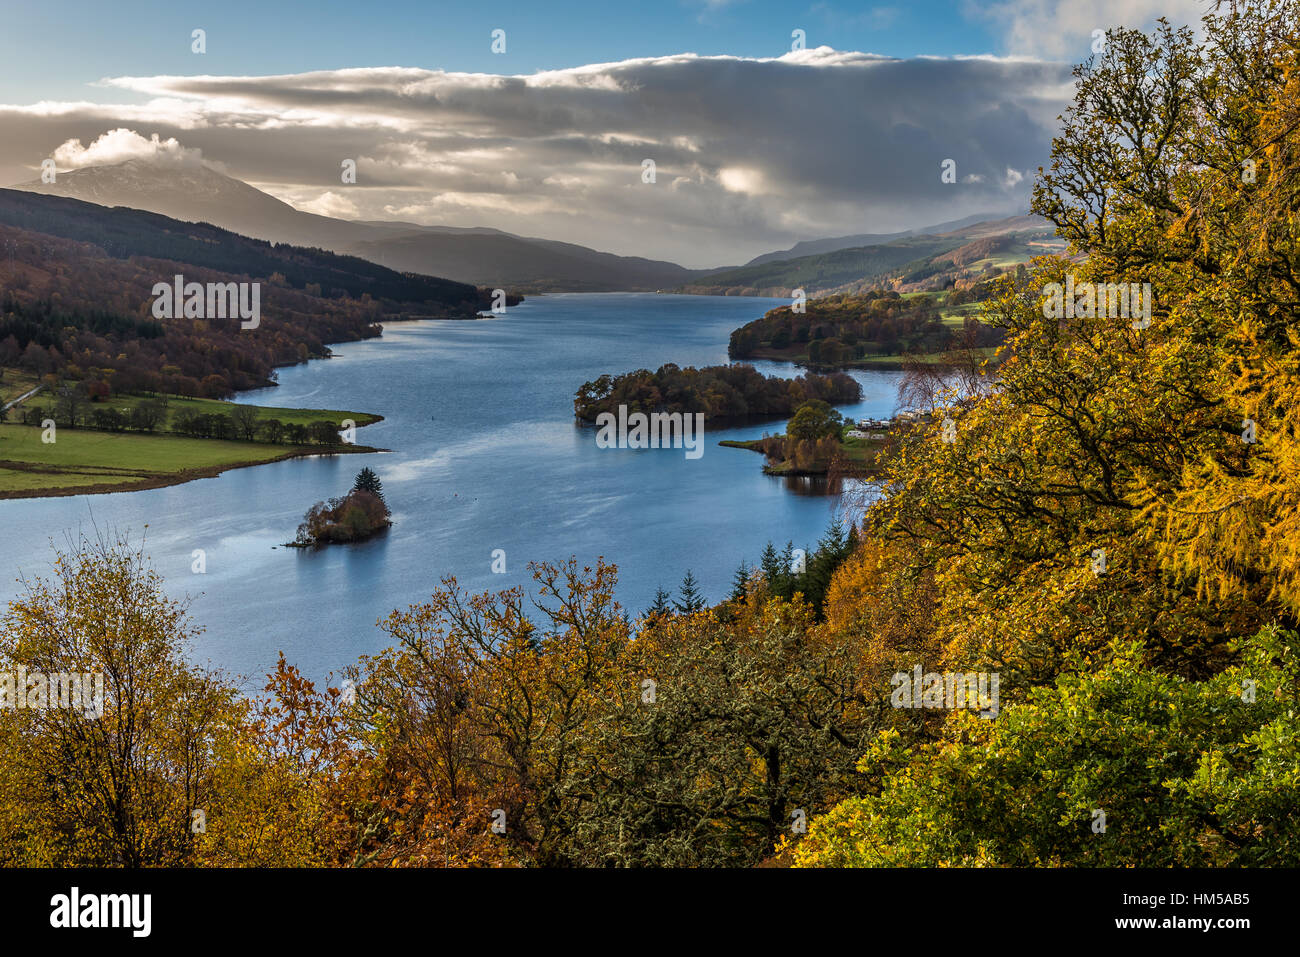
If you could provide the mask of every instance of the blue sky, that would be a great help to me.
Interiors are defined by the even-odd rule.
[[[469,72],[520,73],[683,52],[761,57],[778,56],[789,49],[792,29],[804,29],[809,47],[822,45],[899,57],[1004,53],[996,18],[961,11],[974,5],[933,0],[901,0],[879,4],[758,0],[706,3],[693,0],[575,0],[559,3],[518,0],[450,3],[426,0],[381,3],[329,0],[308,3],[243,0],[219,2],[151,2],[147,0],[6,0],[0,37],[0,101],[14,103],[43,98],[106,100],[115,95],[86,85],[106,76],[173,74],[269,74],[363,66],[409,66]],[[196,27],[208,31],[208,51],[201,59],[190,52],[190,33]],[[503,56],[490,52],[490,32],[496,28],[506,29],[507,53]]]

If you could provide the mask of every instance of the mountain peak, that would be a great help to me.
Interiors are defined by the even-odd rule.
[[[45,183],[38,179],[15,185],[15,189],[79,199],[101,205],[139,208],[188,221],[205,221],[227,226],[221,219],[234,211],[222,212],[221,205],[236,202],[241,206],[260,204],[266,208],[292,211],[292,207],[245,183],[197,162],[160,162],[142,159],[130,159],[118,164],[95,166],[58,172],[55,183]]]
[[[46,184],[38,180],[16,185],[15,189],[71,198],[106,206],[120,206],[144,210],[187,222],[204,222],[252,237],[297,245],[333,248],[369,235],[365,227],[300,211],[261,190],[197,161],[160,162],[152,159],[130,159],[120,163],[58,172],[56,182]]]

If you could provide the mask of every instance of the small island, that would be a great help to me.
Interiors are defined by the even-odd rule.
[[[842,416],[825,402],[816,400],[801,405],[789,422],[785,433],[746,441],[722,440],[718,445],[761,452],[766,456],[765,474],[790,477],[839,475],[857,477],[872,477],[880,472],[892,439],[890,430],[892,423],[886,420],[864,420],[858,423]]]
[[[392,525],[391,513],[383,495],[382,484],[375,472],[366,466],[357,474],[352,489],[343,497],[315,503],[306,513],[293,542],[285,543],[289,547],[303,548],[330,544],[360,542],[384,531]]]
[[[748,365],[736,365],[682,368],[670,362],[654,372],[643,369],[613,377],[607,374],[585,384],[576,392],[574,406],[577,420],[593,424],[601,413],[615,413],[623,405],[630,412],[703,413],[711,426],[793,415],[801,404],[820,399],[825,404],[846,404],[861,400],[861,384],[841,371],[823,375],[808,373],[793,379],[764,375]]]

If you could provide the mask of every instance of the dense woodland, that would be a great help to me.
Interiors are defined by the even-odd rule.
[[[574,408],[578,420],[593,422],[603,411],[617,414],[619,406],[626,406],[628,412],[703,413],[711,424],[760,417],[790,416],[802,404],[816,398],[835,405],[856,402],[861,398],[861,385],[842,372],[826,375],[808,374],[792,379],[763,375],[749,366],[682,367],[669,363],[655,371],[639,370],[615,376],[605,375],[582,385],[575,395]]]
[[[284,661],[253,701],[182,655],[196,628],[135,547],[114,541],[73,544],[0,622],[0,666],[106,673],[108,707],[95,722],[62,710],[0,710],[0,863],[17,865],[588,866],[1300,866],[1300,219],[1300,4],[1266,0],[1208,20],[1204,47],[1187,30],[1111,31],[1103,54],[1078,72],[1076,98],[1034,194],[1034,210],[1052,221],[1082,259],[1045,258],[1000,282],[983,318],[1005,334],[1007,356],[987,389],[900,435],[884,486],[851,535],[830,535],[799,576],[773,549],[726,600],[689,595],[644,614],[626,613],[614,600],[614,567],[537,564],[533,605],[521,589],[470,595],[452,581],[380,623],[393,646],[316,689]],[[1080,280],[1151,282],[1157,294],[1150,327],[1100,317],[1044,318],[1043,287],[1074,270]],[[1000,713],[892,707],[890,676],[916,668],[1000,674]],[[206,830],[191,829],[192,810],[205,810]]]
[[[838,367],[866,357],[940,353],[959,348],[980,348],[998,344],[1003,340],[999,331],[971,316],[959,327],[945,326],[934,298],[923,295],[908,300],[896,292],[874,289],[858,295],[841,294],[807,300],[798,312],[793,305],[781,306],[731,333],[728,354],[733,358],[805,358],[814,366]],[[972,297],[986,294],[986,288],[957,294],[950,299],[950,306],[976,300]]]
[[[488,291],[440,279],[399,273],[352,257],[253,240],[203,224],[184,223],[136,210],[100,207],[78,201],[0,189],[0,365],[75,381],[97,394],[147,391],[213,398],[273,383],[275,368],[330,354],[326,343],[352,341],[380,335],[380,320],[427,316],[470,318],[490,305]],[[170,281],[178,273],[188,282],[261,282],[261,325],[241,330],[239,320],[155,319],[152,312],[154,283]]]

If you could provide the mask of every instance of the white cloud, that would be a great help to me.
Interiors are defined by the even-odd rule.
[[[1202,16],[1212,4],[1202,0],[1022,0],[1000,0],[1000,2],[974,2],[967,5],[968,14],[988,20],[1002,31],[1008,52],[1046,59],[1061,59],[1080,63],[1092,54],[1093,31],[1122,26],[1130,28],[1150,28],[1157,18],[1164,16],[1175,26],[1186,25],[1199,28]]]
[[[302,210],[320,215],[344,219],[355,219],[359,217],[360,211],[357,205],[349,198],[332,191],[326,191],[315,199],[295,202],[296,207]]]
[[[722,186],[730,192],[741,193],[756,195],[762,192],[762,174],[758,170],[735,167],[729,167],[718,170],[718,179]]]
[[[148,139],[134,130],[118,128],[100,135],[88,146],[83,146],[80,139],[69,139],[56,148],[51,155],[59,168],[80,168],[94,166],[116,165],[131,160],[162,164],[176,164],[197,165],[202,162],[202,150],[183,147],[174,136],[162,141],[156,132]]]

